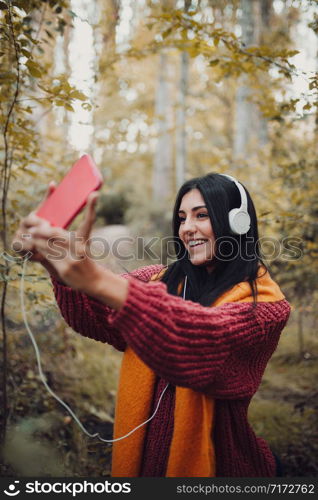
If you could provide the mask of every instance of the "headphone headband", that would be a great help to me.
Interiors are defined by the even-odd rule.
[[[234,182],[239,190],[241,197],[241,204],[239,209],[244,211],[247,212],[247,198],[246,193],[242,185],[232,176],[225,174],[220,174],[228,178]]]
[[[228,215],[229,219],[229,225],[231,230],[233,234],[240,235],[244,235],[249,231],[250,227],[250,217],[247,210],[247,196],[245,190],[241,184],[233,177],[229,175],[225,174],[219,174],[228,178],[235,183],[240,193],[241,203],[239,208],[235,208],[230,211]]]

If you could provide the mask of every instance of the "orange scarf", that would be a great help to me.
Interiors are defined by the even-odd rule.
[[[167,466],[166,477],[215,477],[216,463],[212,434],[214,415],[214,402],[213,398],[190,389],[177,386],[174,413],[174,428]],[[126,348],[122,362],[115,416],[114,438],[123,436],[149,418],[153,396],[154,385],[156,374],[140,360],[130,347]],[[146,427],[146,424],[128,437],[114,443],[112,461],[112,477],[139,477]],[[257,301],[262,302],[274,302],[285,298],[279,287],[271,278],[268,272],[264,273],[264,267],[260,267],[256,281],[258,294]],[[253,302],[249,283],[244,281],[236,285],[217,299],[212,306],[218,306],[231,302]],[[158,279],[162,274],[152,276],[152,280]]]

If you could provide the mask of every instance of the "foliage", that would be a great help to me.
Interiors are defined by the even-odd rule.
[[[107,195],[102,195],[99,200],[99,205],[96,211],[96,215],[104,218],[104,225],[120,224],[124,223],[125,219],[125,213],[128,208],[128,202],[126,193],[110,193]]]
[[[23,196],[27,199],[27,192],[22,186],[32,186],[30,179],[38,177],[33,169],[39,159],[39,133],[36,129],[41,108],[56,106],[62,106],[69,111],[73,111],[72,102],[77,100],[86,101],[86,96],[69,83],[65,75],[54,75],[52,60],[50,61],[44,48],[47,44],[48,52],[52,51],[51,41],[57,33],[63,34],[66,26],[65,11],[68,7],[67,2],[63,0],[45,2],[35,1],[30,2],[9,0],[1,3],[0,18],[1,50],[0,54],[2,66],[0,78],[1,91],[0,95],[1,159],[0,181],[2,210],[0,227],[2,239],[2,256],[8,253],[8,227],[16,228],[18,204],[15,198]],[[0,264],[2,286],[1,309],[3,340],[3,385],[2,389],[3,397],[2,434],[5,430],[7,414],[6,387],[7,381],[7,339],[4,315],[7,295],[7,285],[10,278],[10,261],[6,257]],[[9,189],[14,182],[14,189]]]
[[[306,342],[308,349],[306,358],[299,359],[295,351],[294,346],[297,341],[297,327],[296,318],[292,316],[289,326],[288,331],[283,332],[278,348],[266,370],[260,388],[252,402],[249,411],[249,419],[257,434],[266,439],[273,450],[281,459],[284,469],[284,475],[290,477],[303,476],[316,477],[318,472],[317,453],[317,443],[318,429],[316,416],[318,404],[318,394],[316,390],[318,343],[313,326],[306,320]]]

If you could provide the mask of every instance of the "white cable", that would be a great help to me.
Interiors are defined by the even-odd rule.
[[[48,385],[45,379],[45,376],[42,369],[40,353],[37,344],[30,328],[27,320],[25,307],[24,300],[24,278],[26,266],[26,263],[28,259],[24,259],[22,269],[21,281],[20,286],[20,295],[21,305],[24,323],[28,333],[30,337],[35,350],[38,367],[40,378],[48,392],[67,410],[85,434],[92,438],[96,437],[103,442],[110,443],[126,438],[138,429],[153,419],[157,412],[163,396],[165,392],[169,385],[168,382],[161,394],[155,410],[152,416],[144,422],[139,425],[123,436],[112,440],[107,440],[101,437],[98,433],[92,434],[87,431],[82,424],[70,407],[57,395],[54,392]],[[184,291],[184,297],[185,295],[185,289]],[[186,281],[185,286],[186,288]]]
[[[186,290],[187,284],[187,279],[188,279],[186,274],[185,280],[183,294],[183,299],[185,299]]]

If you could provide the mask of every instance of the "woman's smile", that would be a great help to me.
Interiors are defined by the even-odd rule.
[[[209,262],[213,259],[214,253],[214,245],[215,239],[208,211],[201,193],[198,189],[192,189],[183,196],[178,213],[180,225],[179,228],[179,236],[189,254],[190,261],[195,265],[201,265]]]
[[[204,240],[200,239],[198,240],[190,240],[189,243],[189,247],[191,248],[199,246],[204,244],[209,240]]]

